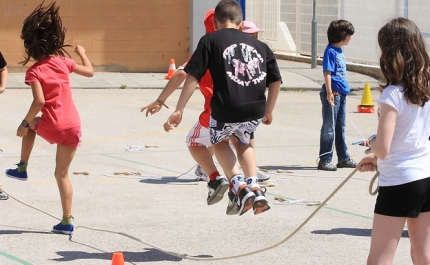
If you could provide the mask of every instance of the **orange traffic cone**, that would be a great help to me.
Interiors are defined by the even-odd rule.
[[[375,106],[372,100],[372,97],[369,83],[365,83],[365,85],[363,91],[362,99],[360,105],[357,106],[357,109],[359,113],[374,113],[375,111]]]
[[[166,74],[165,79],[169,80],[172,77],[176,70],[176,67],[174,59],[172,59],[171,58],[170,63],[167,75]]]
[[[115,252],[112,257],[112,261],[111,265],[124,265],[124,260],[123,253],[119,252]]]

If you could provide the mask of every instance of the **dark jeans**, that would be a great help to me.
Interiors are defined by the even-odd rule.
[[[320,97],[322,105],[322,116],[323,122],[320,134],[320,148],[319,153],[321,162],[332,162],[333,153],[332,149],[334,144],[338,158],[338,162],[341,162],[350,159],[345,141],[346,100],[346,95],[340,94],[334,95],[334,107],[331,107],[327,99],[327,94],[325,85],[323,85],[320,92]]]

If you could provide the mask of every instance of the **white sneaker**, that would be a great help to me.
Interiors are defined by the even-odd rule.
[[[267,174],[266,174],[263,172],[257,167],[257,174],[258,182],[262,182],[266,181],[270,179],[270,176]]]
[[[208,181],[209,177],[208,176],[204,171],[198,164],[197,166],[194,173],[195,173],[196,177],[197,175],[196,181]]]
[[[7,200],[9,197],[5,192],[1,191],[0,192],[0,200]]]

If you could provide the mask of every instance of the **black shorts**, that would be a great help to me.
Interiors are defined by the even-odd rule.
[[[374,213],[382,215],[398,217],[418,217],[419,213],[424,212],[430,212],[430,177],[428,178],[400,185],[392,186],[379,187],[378,195],[376,201]]]

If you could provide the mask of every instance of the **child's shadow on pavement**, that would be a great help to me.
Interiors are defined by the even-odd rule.
[[[188,178],[181,178],[174,176],[163,176],[159,178],[148,178],[140,180],[139,182],[150,184],[173,184],[194,185],[198,185],[198,181],[194,180],[196,179]]]
[[[286,165],[288,166],[282,165],[267,165],[265,166],[259,166],[260,169],[272,171],[272,170],[276,171],[277,170],[291,170],[289,171],[298,170],[313,170],[313,171],[317,170],[317,165],[313,166],[292,165]]]

